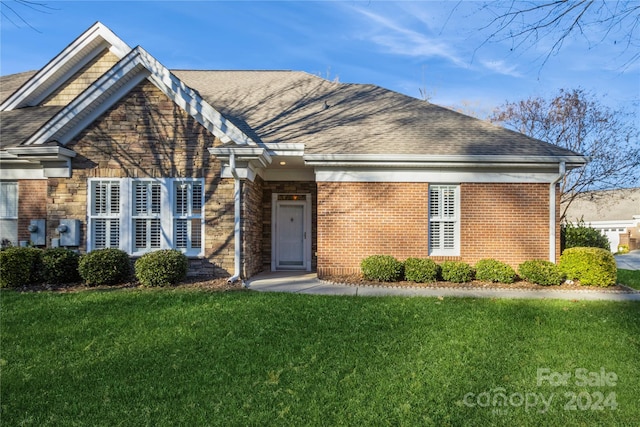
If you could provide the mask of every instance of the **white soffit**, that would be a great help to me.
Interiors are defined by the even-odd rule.
[[[119,58],[123,58],[131,49],[128,45],[117,36],[110,29],[100,22],[96,22],[40,70],[0,106],[0,111],[6,111],[28,106],[34,106],[38,104],[62,85],[72,76],[105,49],[108,49]]]

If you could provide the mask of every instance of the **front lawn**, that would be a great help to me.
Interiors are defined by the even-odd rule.
[[[623,284],[632,288],[640,290],[640,270],[631,270],[617,269],[617,283]]]
[[[318,296],[248,292],[215,292],[168,289],[126,289],[113,291],[19,293],[5,290],[1,292],[1,419],[3,425],[156,425],[433,425],[440,426],[531,425],[633,425],[640,417],[640,304],[634,302],[462,299]]]

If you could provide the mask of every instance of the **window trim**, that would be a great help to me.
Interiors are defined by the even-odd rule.
[[[429,230],[428,252],[430,256],[460,256],[460,188],[460,184],[435,184],[429,185],[428,204]],[[454,213],[453,217],[443,218],[432,218],[431,211],[431,195],[432,190],[439,190],[442,189],[452,189],[454,192]],[[437,222],[437,223],[448,222],[454,222],[454,246],[452,249],[436,248],[431,248],[432,239],[431,228],[431,224]]]
[[[19,239],[18,221],[19,217],[19,183],[16,181],[0,181],[0,185],[6,189],[8,187],[12,187],[15,204],[12,214],[15,215],[4,215],[4,212],[0,212],[0,222],[12,224],[15,233],[12,237],[4,236],[0,236],[0,238],[6,238],[10,240],[12,245],[17,246],[19,243],[18,239]]]
[[[118,182],[120,186],[120,206],[119,219],[120,223],[119,238],[119,248],[132,256],[138,256],[161,249],[176,249],[190,257],[200,257],[204,255],[205,232],[205,211],[204,207],[205,195],[204,178],[89,178],[87,186],[88,190],[87,213],[88,222],[87,231],[87,251],[97,250],[95,246],[95,237],[93,232],[94,220],[102,218],[92,212],[95,197],[94,188],[95,182]],[[175,189],[178,182],[199,182],[201,187],[201,208],[199,214],[191,215],[190,219],[200,219],[200,248],[176,248],[176,235],[175,224],[177,219],[182,219],[182,215],[177,215],[174,204],[176,197]],[[135,190],[137,182],[151,182],[160,184],[160,213],[149,216],[145,215],[141,216],[135,214]],[[152,217],[160,219],[160,248],[135,250],[134,221],[141,218],[145,219]]]

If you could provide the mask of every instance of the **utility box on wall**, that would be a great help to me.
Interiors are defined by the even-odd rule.
[[[59,244],[61,247],[74,246],[80,246],[80,220],[74,219],[61,219],[60,224],[57,229],[59,236]]]
[[[30,225],[28,226],[28,230],[30,234],[30,241],[32,245],[37,246],[42,246],[46,245],[46,232],[45,225],[46,221],[43,219],[38,219],[36,220],[30,220]]]

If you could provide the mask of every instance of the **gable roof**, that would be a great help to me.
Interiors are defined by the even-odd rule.
[[[603,190],[580,193],[576,197],[568,207],[565,216],[570,221],[576,221],[582,218],[587,224],[596,221],[601,221],[630,220],[634,218],[640,218],[640,188],[629,188],[625,189]]]

